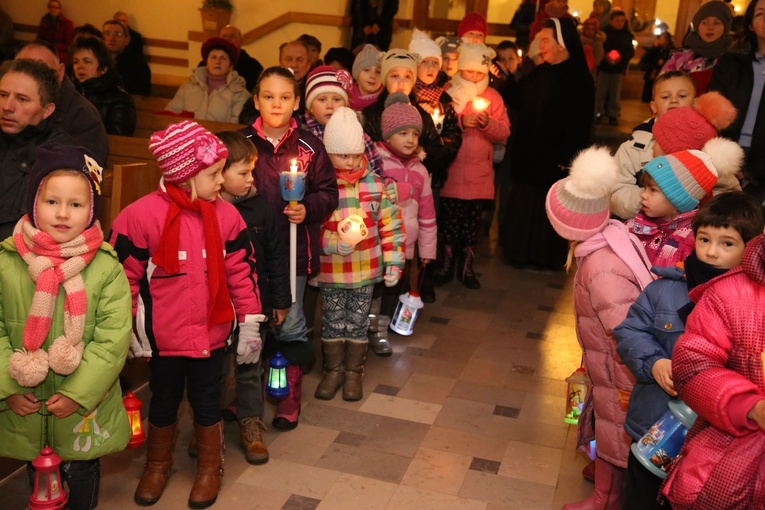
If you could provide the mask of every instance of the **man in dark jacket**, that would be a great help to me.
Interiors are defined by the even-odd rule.
[[[126,27],[129,38],[129,42],[128,47],[132,49],[135,54],[145,60],[144,51],[144,46],[142,34],[130,26],[127,14],[121,11],[117,11],[112,18],[120,22]]]
[[[98,111],[90,102],[77,92],[69,77],[65,73],[65,66],[59,60],[55,50],[50,43],[40,40],[34,40],[26,44],[17,54],[16,59],[30,59],[42,62],[55,72],[59,83],[59,91],[55,101],[55,109],[51,117],[51,122],[75,140],[78,144],[91,150],[101,164],[105,163],[109,151],[107,133]]]
[[[227,25],[220,30],[219,37],[227,40],[236,46],[239,51],[239,57],[235,69],[239,75],[245,79],[247,90],[252,93],[259,77],[264,68],[259,61],[250,56],[242,47],[243,39],[241,31],[236,27],[231,25]]]
[[[5,62],[0,69],[0,238],[4,239],[12,234],[13,228],[22,215],[26,212],[24,203],[29,173],[37,157],[36,150],[37,146],[49,143],[75,145],[74,141],[53,123],[51,117],[56,107],[54,103],[59,87],[56,73],[43,63],[28,59],[19,59]]]
[[[147,96],[151,95],[151,71],[147,63],[129,47],[130,37],[128,30],[123,24],[115,20],[110,20],[105,22],[102,28],[105,43],[109,50],[115,63],[115,67],[122,80],[123,87],[131,94]]]
[[[601,121],[607,116],[611,125],[617,125],[620,112],[620,103],[622,76],[626,73],[629,63],[635,52],[632,42],[633,36],[628,27],[625,13],[620,10],[613,10],[608,24],[601,30],[607,35],[604,44],[604,57],[598,68],[598,74],[596,94],[596,120]]]

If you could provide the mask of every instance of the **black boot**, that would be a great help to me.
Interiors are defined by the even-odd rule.
[[[434,286],[433,267],[434,261],[432,261],[420,270],[423,272],[420,288],[420,298],[425,303],[435,303],[436,297]]]
[[[479,289],[481,286],[474,273],[473,269],[473,265],[475,257],[475,246],[470,246],[463,249],[459,267],[458,270],[458,280],[463,283],[464,286],[470,289]]]
[[[443,253],[443,259],[441,267],[434,272],[433,277],[433,284],[436,286],[441,286],[451,281],[454,277],[455,268],[454,247],[445,243]]]

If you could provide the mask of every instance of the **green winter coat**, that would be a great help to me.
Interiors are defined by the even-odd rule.
[[[80,366],[70,375],[62,376],[49,371],[47,379],[35,388],[22,387],[8,375],[8,361],[14,350],[22,348],[22,334],[36,288],[28,273],[28,267],[16,250],[12,237],[0,243],[0,455],[27,461],[34,459],[43,447],[45,422],[48,428],[48,445],[66,461],[94,459],[124,449],[130,437],[129,423],[123,404],[118,376],[125,362],[130,342],[132,320],[130,287],[114,250],[104,242],[94,259],[82,273],[88,304],[83,341],[85,345]],[[44,403],[39,412],[22,417],[11,411],[5,399],[14,394],[32,392],[40,401],[59,393],[77,402],[81,407],[70,416],[59,420],[52,416],[43,417],[40,413],[47,413]],[[60,287],[50,332],[42,348],[47,350],[55,338],[63,334],[64,289]]]

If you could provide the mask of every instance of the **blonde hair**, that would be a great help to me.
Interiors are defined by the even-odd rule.
[[[193,177],[185,181],[176,185],[180,188],[185,188],[190,189],[190,198],[192,202],[197,201],[198,197]]]
[[[574,269],[576,261],[575,252],[576,247],[582,242],[580,241],[569,241],[569,250],[567,256],[566,262],[564,267],[566,272],[569,273]]]

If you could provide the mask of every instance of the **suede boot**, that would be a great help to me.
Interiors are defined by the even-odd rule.
[[[297,427],[301,407],[302,387],[303,374],[300,366],[289,363],[286,368],[289,387],[289,392],[288,396],[278,401],[274,418],[272,422],[273,427],[280,430],[291,430]]]
[[[333,399],[337,391],[343,383],[343,362],[345,355],[344,339],[322,339],[323,363],[324,375],[316,389],[314,394],[315,398],[327,400]]]
[[[169,478],[173,460],[177,423],[167,427],[159,428],[149,424],[146,460],[144,471],[134,495],[134,501],[141,506],[152,506],[160,499]]]
[[[267,463],[269,459],[269,453],[262,439],[262,432],[267,429],[259,417],[245,417],[240,422],[240,446],[248,463],[255,465],[259,465]]]
[[[591,496],[577,503],[567,504],[563,506],[563,510],[621,510],[623,506],[623,491],[624,469],[615,466],[600,458],[596,458],[595,463],[595,485],[593,493]]]
[[[477,279],[473,271],[473,265],[475,257],[475,246],[470,246],[463,249],[461,258],[458,269],[458,280],[463,283],[464,286],[470,289],[480,289],[480,283]]]
[[[445,244],[443,252],[443,260],[441,266],[433,273],[433,284],[436,286],[440,286],[449,282],[454,278],[455,268],[455,250],[453,245]]]
[[[206,508],[215,503],[222,482],[223,472],[223,420],[211,426],[205,427],[194,423],[198,447],[198,466],[197,475],[190,493],[188,503],[189,507],[196,509]]]
[[[365,340],[346,339],[345,346],[345,358],[344,362],[345,374],[345,380],[343,386],[343,393],[342,398],[347,401],[358,401],[363,397],[362,386],[362,381],[364,366],[367,354],[368,342]]]

